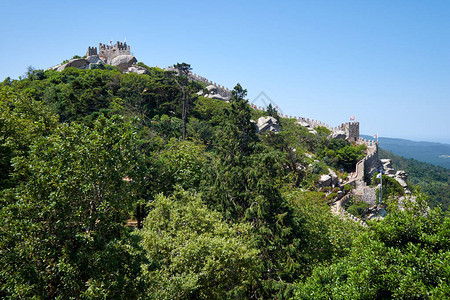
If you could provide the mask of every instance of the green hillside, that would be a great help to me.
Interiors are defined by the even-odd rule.
[[[267,112],[253,110],[246,99],[246,91],[239,83],[234,86],[230,103],[199,96],[205,85],[188,79],[189,64],[178,65],[180,75],[140,64],[149,74],[124,73],[108,64],[89,71],[67,67],[63,72],[30,69],[22,80],[5,79],[0,85],[0,299],[356,299],[425,298],[444,299],[450,297],[449,276],[450,219],[439,209],[429,209],[427,199],[419,192],[415,201],[404,200],[401,209],[394,199],[388,199],[388,216],[383,220],[369,222],[367,228],[332,214],[330,206],[339,194],[349,192],[350,187],[320,188],[318,179],[332,170],[344,181],[364,156],[365,146],[328,138],[329,130],[318,126],[315,135],[291,119],[279,118],[280,131],[258,134],[254,122],[258,117],[271,114],[278,117],[273,108]]]
[[[448,210],[450,203],[450,170],[445,168],[422,162],[412,159],[407,159],[380,148],[379,151],[379,157],[392,159],[392,164],[395,170],[405,170],[408,174],[408,181],[415,185],[418,185],[422,190],[425,193],[430,196],[430,204],[433,206],[441,205],[443,210]]]

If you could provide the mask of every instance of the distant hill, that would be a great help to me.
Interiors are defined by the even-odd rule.
[[[394,169],[407,171],[408,177],[408,181],[415,185],[419,185],[425,193],[429,195],[431,207],[441,205],[444,210],[448,210],[450,205],[450,170],[439,166],[435,166],[425,162],[421,162],[414,159],[407,159],[380,148],[379,151],[379,157],[391,159]]]
[[[397,138],[391,138],[381,137],[378,139],[380,148],[387,150],[397,155],[407,158],[413,158],[419,161],[426,162],[444,167],[450,170],[450,144],[445,144],[433,142],[420,142]],[[360,136],[369,140],[374,140],[373,136],[364,135]]]

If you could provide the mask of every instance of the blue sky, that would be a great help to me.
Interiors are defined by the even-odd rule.
[[[0,49],[0,78],[17,78],[25,73],[27,65],[45,69],[77,54],[84,55],[88,46],[126,39],[137,59],[151,66],[164,67],[179,62],[191,63],[194,72],[231,89],[238,82],[247,89],[250,102],[263,90],[286,114],[318,119],[334,126],[347,121],[354,115],[360,123],[361,133],[383,136],[450,143],[450,1],[277,1],[33,1],[0,1],[1,36]]]

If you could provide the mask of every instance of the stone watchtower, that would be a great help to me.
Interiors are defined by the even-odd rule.
[[[347,140],[357,142],[359,139],[359,122],[348,122],[350,123],[345,123],[345,131],[347,136]]]
[[[107,63],[110,63],[112,59],[120,55],[131,55],[130,48],[130,46],[126,44],[126,42],[122,43],[118,41],[117,42],[117,43],[113,45],[112,46],[100,43],[98,49],[99,49],[98,56],[103,59],[105,59]]]
[[[87,51],[86,54],[87,57],[91,56],[98,55],[97,51],[97,47],[91,47],[89,46]]]

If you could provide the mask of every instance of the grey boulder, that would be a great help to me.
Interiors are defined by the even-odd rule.
[[[260,117],[257,121],[257,122],[258,131],[261,133],[266,131],[279,132],[279,126],[278,122],[275,118],[271,116],[266,116],[268,117]]]
[[[89,63],[86,59],[82,58],[77,58],[79,59],[73,59],[69,61],[69,62],[62,65],[57,66],[56,70],[61,72],[62,71],[69,67],[73,67],[81,69],[85,69],[89,64]]]
[[[346,135],[345,131],[340,130],[338,131],[334,132],[328,136],[330,137],[328,138],[337,139],[346,139],[347,136]]]
[[[129,73],[143,74],[148,74],[149,76],[150,72],[145,68],[140,66],[132,66],[128,68],[127,71]]]
[[[319,186],[322,187],[330,187],[332,182],[332,179],[330,175],[321,175],[321,177],[319,179]]]
[[[129,67],[130,67],[137,62],[137,59],[132,55],[119,55],[111,60],[110,65],[118,67],[119,69],[123,71],[127,71]]]

